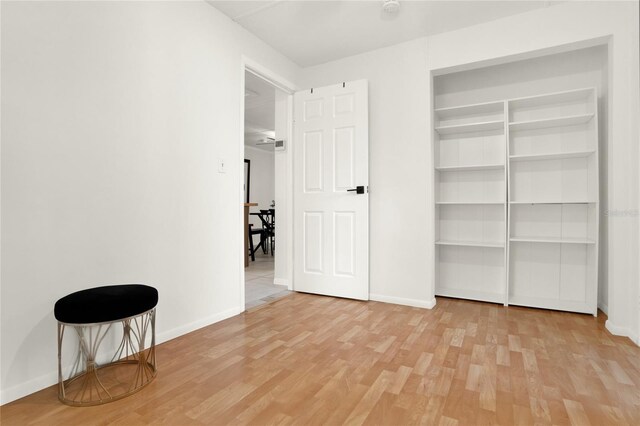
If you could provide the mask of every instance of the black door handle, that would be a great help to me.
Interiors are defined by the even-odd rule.
[[[365,193],[364,186],[357,186],[356,188],[348,189],[347,192],[355,192],[358,194],[363,194]]]

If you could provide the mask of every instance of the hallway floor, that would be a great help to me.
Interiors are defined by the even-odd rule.
[[[249,267],[245,268],[245,308],[250,309],[261,305],[284,296],[290,293],[285,286],[273,285],[274,275],[274,257],[269,254],[256,253],[255,261],[250,260]]]

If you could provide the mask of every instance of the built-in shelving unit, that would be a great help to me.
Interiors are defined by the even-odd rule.
[[[509,304],[574,311],[597,314],[597,287],[599,208],[598,134],[597,125],[597,95],[595,89],[590,88],[518,99],[508,101],[509,131],[508,197],[509,201],[508,233],[509,237],[508,264]]]
[[[436,295],[596,314],[599,218],[599,194],[597,96],[594,87],[543,95],[449,108],[436,109],[434,118],[435,198],[435,271]]]
[[[505,281],[506,277],[506,219],[507,203],[505,186],[507,177],[505,101],[451,108],[438,109],[435,113],[435,138],[434,153],[435,157],[436,237],[435,243],[436,269],[436,295],[472,298],[478,300],[506,303]]]

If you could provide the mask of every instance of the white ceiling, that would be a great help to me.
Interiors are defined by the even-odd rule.
[[[319,64],[424,36],[453,30],[525,12],[557,2],[508,0],[498,1],[440,1],[400,0],[400,11],[394,16],[382,12],[382,0],[358,1],[286,1],[282,0],[274,1],[224,1],[210,0],[211,4],[229,17],[299,65],[305,67]]]
[[[245,72],[245,145],[259,148],[267,150],[273,150],[273,145],[255,145],[260,141],[267,138],[275,136],[275,88],[271,85],[260,78],[249,72]]]

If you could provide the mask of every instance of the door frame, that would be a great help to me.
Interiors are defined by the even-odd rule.
[[[284,209],[286,214],[285,226],[287,238],[283,241],[278,242],[280,253],[284,253],[286,260],[286,284],[289,290],[293,290],[294,286],[293,279],[293,175],[292,171],[293,163],[292,149],[293,145],[293,94],[299,89],[296,85],[287,79],[272,71],[268,68],[246,56],[242,54],[240,72],[240,133],[238,143],[238,159],[237,164],[243,164],[245,151],[244,147],[245,83],[245,72],[250,72],[287,94],[287,124],[285,148],[286,162],[285,192],[286,204]],[[246,311],[245,302],[244,231],[244,173],[238,173],[237,187],[238,191],[238,231],[235,235],[239,235],[238,262],[240,274],[239,287],[239,302],[240,312]]]

